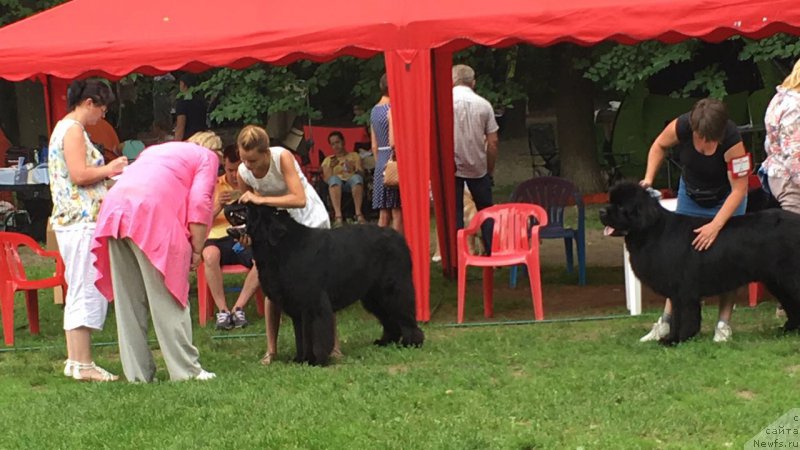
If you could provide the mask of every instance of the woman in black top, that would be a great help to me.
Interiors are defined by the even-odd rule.
[[[679,185],[676,213],[686,215],[711,218],[710,222],[694,230],[696,235],[692,245],[697,252],[707,250],[714,242],[720,230],[732,216],[744,214],[746,208],[747,178],[734,178],[729,174],[728,163],[733,159],[747,154],[735,123],[728,119],[726,108],[721,101],[709,98],[698,101],[689,113],[683,114],[668,124],[656,139],[649,150],[646,173],[640,185],[650,187],[669,149],[677,146],[682,173]],[[715,329],[714,342],[724,342],[731,338],[731,330],[728,323],[733,307],[735,292],[720,296],[719,320]],[[669,334],[669,320],[671,313],[671,303],[667,298],[664,313],[648,334],[642,337],[641,341],[657,340]]]

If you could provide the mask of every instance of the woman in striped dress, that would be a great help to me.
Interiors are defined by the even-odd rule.
[[[394,229],[402,234],[403,228],[399,188],[393,187],[385,187],[383,181],[383,173],[387,163],[391,158],[394,150],[390,104],[387,79],[385,73],[380,80],[381,98],[373,108],[370,115],[371,131],[371,147],[376,162],[374,174],[373,193],[373,209],[379,209],[379,218],[378,225],[385,227],[391,225]]]

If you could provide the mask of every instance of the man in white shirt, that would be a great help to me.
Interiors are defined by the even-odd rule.
[[[464,184],[468,187],[474,199],[477,211],[493,205],[492,195],[493,173],[498,152],[498,125],[495,119],[493,107],[488,101],[474,92],[475,80],[474,70],[466,65],[457,65],[452,68],[454,112],[454,147],[456,171],[456,203],[457,229],[464,228],[463,205]],[[481,228],[488,254],[491,247],[492,222],[487,220]]]

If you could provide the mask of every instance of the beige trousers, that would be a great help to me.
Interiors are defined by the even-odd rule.
[[[166,287],[162,275],[132,240],[126,239],[109,239],[109,251],[120,354],[124,374],[129,382],[153,382],[156,367],[147,341],[148,327],[148,310],[152,320],[159,345],[172,381],[177,381],[195,378],[201,371],[198,349],[192,344],[192,329],[189,308],[182,308],[175,300]]]
[[[789,179],[773,177],[769,177],[768,179],[770,190],[775,198],[777,199],[783,209],[791,212],[800,214],[800,187]]]

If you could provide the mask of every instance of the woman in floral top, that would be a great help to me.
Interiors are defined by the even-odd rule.
[[[58,246],[66,267],[67,295],[65,300],[64,321],[68,357],[65,363],[64,374],[77,380],[98,381],[112,381],[118,378],[93,363],[91,352],[91,331],[102,329],[107,311],[107,301],[98,291],[94,284],[95,270],[91,263],[90,248],[101,201],[106,192],[104,179],[119,174],[127,164],[127,158],[121,157],[105,165],[102,155],[92,144],[84,127],[94,124],[105,115],[107,105],[115,100],[110,87],[100,80],[82,80],[71,83],[68,92],[68,114],[56,124],[50,139],[48,164],[53,205],[51,223],[56,235]]]
[[[766,130],[765,149],[767,157],[763,164],[768,176],[770,189],[772,193],[779,202],[782,208],[800,214],[800,60],[798,60],[791,73],[777,89],[777,92],[768,106],[765,117],[765,126]]]
[[[769,104],[765,116],[766,137],[764,146],[767,157],[762,165],[767,174],[769,189],[780,204],[781,208],[796,213],[800,213],[800,60],[798,60],[790,74],[781,85],[777,87],[777,92]],[[782,318],[785,314],[779,304],[777,311],[777,315]]]

